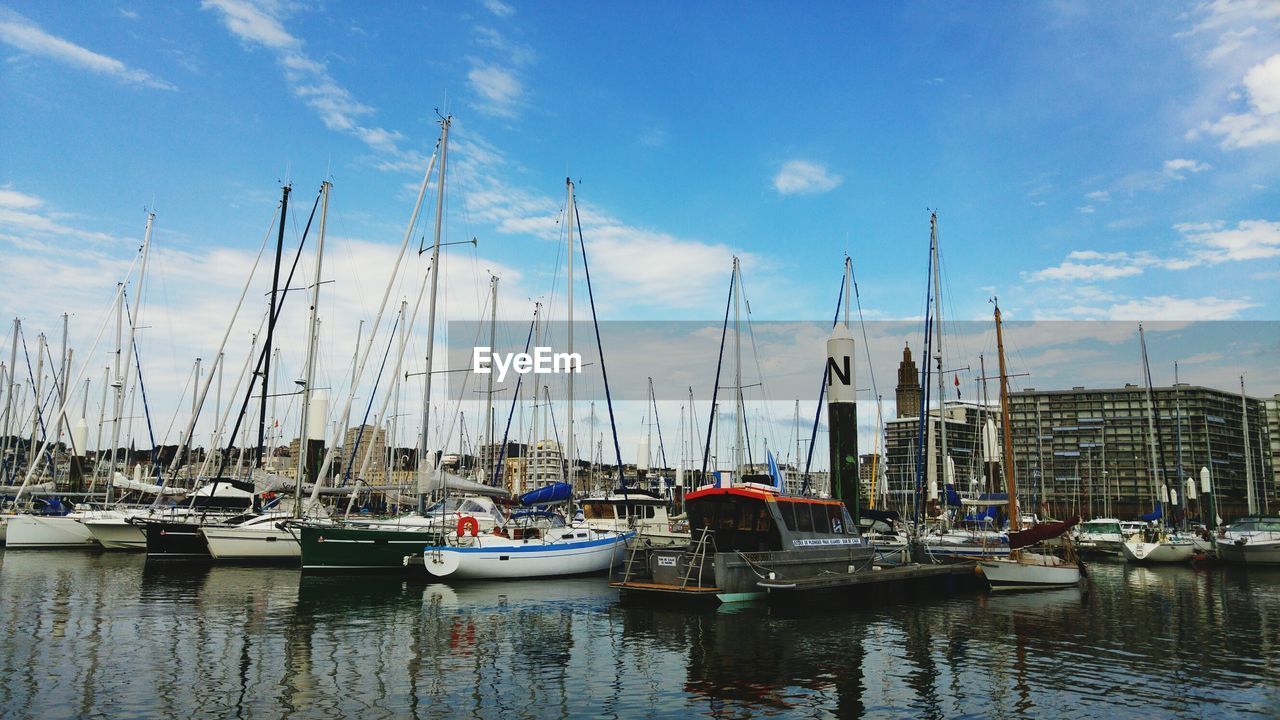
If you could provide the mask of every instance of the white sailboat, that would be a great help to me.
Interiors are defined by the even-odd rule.
[[[467,579],[550,577],[602,572],[623,561],[627,540],[634,536],[636,532],[591,527],[588,522],[583,521],[567,527],[534,528],[531,536],[528,529],[508,523],[504,533],[465,535],[461,532],[446,544],[426,547],[423,552],[424,566],[431,576]],[[567,243],[566,305],[567,309],[567,353],[573,355],[573,284],[574,230],[576,223],[574,184],[566,178],[567,196],[566,213]],[[576,462],[574,447],[574,374],[570,371],[566,376],[567,427],[566,440],[567,479],[571,498]]]
[[[215,561],[292,561],[301,558],[301,547],[296,533],[285,522],[301,517],[304,508],[325,517],[321,504],[315,501],[304,505],[301,499],[301,488],[304,483],[308,441],[308,426],[314,423],[309,411],[312,398],[315,360],[317,317],[329,197],[331,184],[324,180],[321,187],[321,212],[313,281],[310,291],[310,307],[308,315],[306,356],[302,391],[303,397],[301,417],[302,430],[299,447],[299,458],[295,480],[295,496],[293,502],[236,525],[208,525],[198,529]]]
[[[1121,555],[1129,562],[1140,563],[1183,563],[1189,561],[1196,551],[1196,544],[1188,537],[1182,537],[1168,531],[1163,525],[1165,514],[1164,501],[1168,500],[1169,490],[1163,483],[1159,476],[1161,464],[1157,456],[1157,441],[1155,421],[1155,408],[1143,327],[1139,323],[1139,335],[1146,385],[1149,441],[1153,499],[1156,509],[1153,515],[1157,525],[1144,527],[1142,531],[1129,535],[1120,546]],[[1139,518],[1145,520],[1152,516]]]
[[[1055,530],[1059,534],[1067,531],[1074,522],[1034,525],[1034,529],[1019,533],[1021,523],[1014,472],[1008,390],[1000,311],[996,303],[995,321],[1000,374],[1000,391],[1001,411],[1004,425],[1003,442],[1004,461],[1003,465],[1007,491],[1011,550],[1007,558],[985,558],[979,561],[978,566],[993,590],[1019,590],[1069,586],[1077,584],[1081,578],[1079,565],[1069,557],[1064,558],[1049,554],[1029,552],[1021,548],[1024,534],[1036,533],[1036,541],[1049,539]],[[1039,528],[1057,526],[1051,530],[1043,532]]]

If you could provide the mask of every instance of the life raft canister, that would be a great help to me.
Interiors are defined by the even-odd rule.
[[[468,528],[472,537],[477,537],[479,529],[479,522],[475,517],[469,516],[463,516],[458,521],[456,531],[458,537],[462,537],[466,533]]]

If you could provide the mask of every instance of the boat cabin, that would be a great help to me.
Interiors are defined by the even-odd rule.
[[[840,500],[783,495],[770,485],[743,484],[729,487],[708,486],[689,493],[684,497],[693,540],[699,540],[705,528],[712,530],[716,551],[721,552],[752,552],[789,550],[861,544],[857,528],[844,504]]]
[[[637,522],[657,519],[666,521],[666,501],[660,497],[647,491],[631,489],[625,489],[600,497],[585,498],[580,504],[585,520],[590,521],[596,520]]]

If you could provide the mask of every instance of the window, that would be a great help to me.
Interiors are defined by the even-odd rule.
[[[773,525],[772,518],[766,505],[761,505],[757,511],[756,530],[759,532],[766,532],[772,529]]]
[[[825,533],[831,533],[831,528],[828,512],[828,506],[822,505],[811,505],[814,528],[814,532]]]
[[[810,512],[810,503],[795,503],[797,530],[801,532],[813,532],[813,524]]]
[[[781,516],[788,531],[794,532],[797,528],[795,517],[794,508],[795,503],[787,501],[788,502],[778,502],[777,505]]]
[[[737,528],[739,530],[749,532],[753,530],[754,524],[754,509],[752,506],[756,503],[741,503],[739,510],[739,518]]]

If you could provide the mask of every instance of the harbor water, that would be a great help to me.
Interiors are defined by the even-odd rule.
[[[145,565],[143,558],[122,553],[4,552],[0,569],[0,715],[6,718],[205,717],[305,718],[824,717],[950,718],[963,717],[1280,717],[1280,570],[1149,568],[1095,562],[1084,588],[997,596],[967,594],[852,607],[842,600],[798,609],[755,604],[703,609],[622,605],[604,578],[446,585],[390,577],[306,576],[293,569]]]

